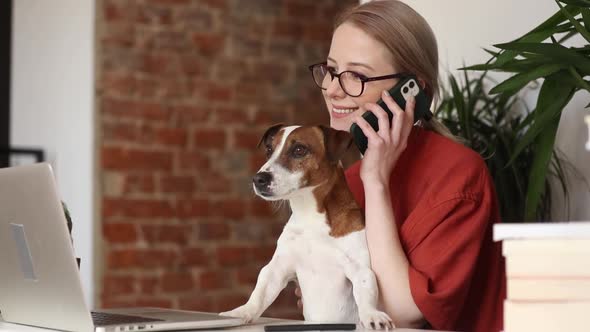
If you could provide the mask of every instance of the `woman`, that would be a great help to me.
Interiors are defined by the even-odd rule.
[[[322,90],[333,128],[348,131],[353,123],[357,123],[368,138],[368,148],[362,160],[347,170],[347,181],[357,200],[366,212],[366,232],[372,267],[378,279],[381,309],[391,316],[397,327],[429,327],[442,330],[481,331],[500,331],[502,327],[502,303],[505,291],[504,269],[499,245],[492,242],[492,225],[500,219],[492,180],[483,161],[478,154],[458,143],[444,126],[435,119],[420,121],[414,126],[414,102],[409,100],[404,113],[385,91],[396,84],[399,78],[371,80],[365,79],[402,73],[414,73],[427,94],[436,100],[438,92],[438,57],[436,40],[427,22],[410,7],[397,0],[369,2],[344,12],[337,21],[327,61],[311,67],[315,82]],[[379,129],[376,133],[360,115],[367,110],[375,113],[379,119]],[[395,115],[390,127],[385,111],[375,103],[382,98]]]

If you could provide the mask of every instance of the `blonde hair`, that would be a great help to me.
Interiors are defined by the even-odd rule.
[[[439,85],[439,70],[437,41],[429,25],[422,16],[405,3],[397,0],[379,0],[365,3],[350,8],[341,13],[335,23],[334,29],[345,23],[351,23],[386,46],[392,55],[394,65],[400,72],[409,72],[415,74],[417,78],[425,84],[424,92],[434,101],[432,105],[436,105],[440,96]],[[431,130],[456,141],[457,139],[443,123],[434,117],[428,121],[421,121],[421,125],[426,129]]]

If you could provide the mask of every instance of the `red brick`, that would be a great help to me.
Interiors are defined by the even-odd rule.
[[[237,266],[242,265],[247,263],[250,257],[250,248],[244,247],[223,247],[217,249],[217,257],[218,263],[222,266]]]
[[[135,277],[128,275],[106,275],[103,280],[103,295],[107,296],[112,295],[121,295],[130,294],[134,293],[136,280]]]
[[[144,268],[152,269],[157,267],[170,268],[176,265],[177,263],[178,254],[174,251],[169,249],[148,249],[146,250],[142,250],[138,252],[138,266]]]
[[[201,106],[183,105],[178,105],[171,108],[174,115],[175,120],[179,123],[206,123],[211,115],[210,109]]]
[[[246,267],[241,267],[236,270],[236,279],[239,284],[243,285],[254,286],[256,283],[259,274],[262,267],[254,266],[256,267],[250,266],[244,266]]]
[[[137,85],[137,81],[133,73],[127,72],[110,72],[106,71],[102,73],[100,85],[102,89],[105,94],[110,96],[115,95],[132,95],[135,90]]]
[[[112,243],[129,243],[137,241],[137,233],[136,226],[132,224],[128,223],[111,223],[107,224],[103,224],[103,233],[106,241]]]
[[[312,4],[301,3],[296,1],[285,1],[284,3],[286,8],[286,12],[288,16],[297,19],[306,19],[310,17],[314,17],[316,10],[317,6]]]
[[[276,249],[276,245],[272,245],[268,246],[262,246],[251,248],[252,258],[254,261],[264,263],[268,263],[271,259]]]
[[[137,250],[133,249],[122,249],[118,250],[113,250],[107,253],[107,267],[111,269],[119,269],[136,267],[138,264],[139,257]]]
[[[151,200],[129,199],[120,199],[103,198],[102,214],[104,218],[107,218],[115,216],[150,219],[153,218],[171,218],[175,216],[175,212],[171,205],[167,201]]]
[[[133,142],[138,140],[139,134],[138,128],[136,125],[128,123],[102,123],[102,136],[104,141],[107,142],[117,141],[122,142]]]
[[[192,193],[195,189],[195,181],[194,177],[190,176],[163,176],[160,181],[161,191],[168,193]]]
[[[240,219],[245,218],[247,205],[245,199],[225,199],[221,201],[211,202],[211,211],[212,215],[224,217],[231,219]]]
[[[193,137],[194,143],[195,148],[202,149],[223,149],[226,145],[227,137],[224,129],[216,129],[202,128],[200,129],[196,129]]]
[[[106,309],[113,308],[121,308],[134,307],[136,303],[132,300],[127,299],[127,300],[116,299],[112,299],[113,295],[105,295],[101,297],[102,300],[101,307]]]
[[[215,108],[216,123],[225,125],[230,124],[248,124],[252,123],[248,120],[248,114],[246,109],[237,107],[222,107],[224,106]]]
[[[203,223],[199,224],[199,239],[204,240],[213,241],[228,240],[230,236],[230,226],[226,223],[212,222],[214,223],[208,222],[210,223]]]
[[[205,271],[199,276],[200,288],[206,291],[211,290],[220,289],[226,287],[227,282],[227,276],[225,272],[219,271]]]
[[[142,307],[153,307],[168,308],[172,308],[173,306],[172,301],[168,299],[161,298],[155,297],[150,297],[148,298],[140,298],[135,301],[135,306]]]
[[[124,193],[153,193],[155,189],[154,179],[151,173],[145,174],[127,174],[124,186]]]
[[[193,277],[188,271],[183,273],[165,273],[162,278],[162,290],[166,292],[175,292],[191,290],[194,286]]]
[[[255,131],[249,130],[236,130],[234,134],[234,144],[236,148],[243,149],[252,150],[256,149],[259,142],[261,138],[261,136],[258,131],[254,130]]]
[[[292,21],[277,21],[273,25],[273,31],[272,33],[274,37],[283,37],[297,39],[295,38],[300,38],[303,32],[303,27],[299,23]]]
[[[227,102],[232,100],[233,96],[233,89],[229,87],[217,85],[218,84],[210,84],[206,92],[206,99],[210,101],[216,101]]]
[[[148,243],[169,243],[173,244],[186,245],[192,235],[191,232],[191,226],[187,225],[179,225],[167,224],[165,225],[142,225],[141,227],[144,238]]]
[[[151,295],[155,294],[157,288],[159,283],[159,279],[155,277],[141,277],[139,281],[140,289],[140,293],[144,295]]]
[[[190,0],[148,0],[147,2],[151,4],[166,6],[184,6],[190,3]]]
[[[259,152],[253,154],[250,158],[249,165],[249,171],[253,173],[257,171],[266,163],[267,159],[265,155],[263,155],[261,151],[257,151]]]
[[[210,212],[210,205],[208,200],[204,199],[197,199],[187,200],[183,199],[177,201],[176,206],[177,216],[180,218],[187,218],[202,217],[209,216]]]
[[[136,101],[119,98],[112,98],[106,97],[102,99],[101,108],[101,112],[105,115],[109,115],[115,117],[115,119],[123,118],[124,119],[137,119],[160,122],[169,119],[170,113],[168,107],[161,103]]]
[[[200,3],[202,3],[209,7],[221,10],[222,11],[224,11],[228,9],[228,7],[227,0],[200,0],[199,4]]]
[[[254,199],[250,201],[249,208],[249,212],[251,216],[255,217],[264,218],[269,218],[274,217],[278,214],[273,210],[273,203],[259,199]]]
[[[248,295],[244,294],[235,294],[233,295],[229,295],[219,296],[217,299],[217,311],[226,311],[231,310],[246,303],[249,297]]]
[[[144,7],[139,7],[138,10],[136,21],[141,24],[166,25],[172,24],[172,12],[170,8],[165,8],[150,6],[146,6]]]
[[[197,295],[184,298],[180,298],[179,303],[179,308],[183,310],[187,310],[209,312],[216,312],[215,308],[213,304],[213,300],[210,297],[202,295]]]
[[[223,50],[225,41],[225,37],[222,35],[216,35],[208,33],[202,33],[194,33],[192,37],[193,44],[194,44],[201,55],[208,56],[213,56],[219,54]]]
[[[210,167],[209,159],[206,155],[201,152],[186,152],[182,151],[177,154],[179,162],[178,162],[180,170],[203,171],[208,171]]]
[[[129,149],[118,147],[103,147],[101,152],[102,168],[110,170],[148,170],[152,171],[159,170],[171,170],[172,166],[172,153],[167,151],[165,152],[133,149]]]
[[[196,248],[187,248],[182,251],[181,257],[182,265],[185,266],[205,266],[209,265],[210,261],[210,257],[207,255],[206,251],[202,248]]]
[[[187,132],[185,129],[177,128],[159,128],[156,133],[158,142],[165,145],[182,147],[186,146],[187,142]]]
[[[147,74],[154,75],[174,74],[178,75],[178,59],[174,56],[170,54],[148,54],[150,53],[140,55],[139,71]]]
[[[210,171],[205,173],[201,173],[200,176],[202,191],[210,193],[220,194],[221,193],[228,193],[232,192],[233,184],[225,175],[214,171]],[[215,209],[210,209],[211,213],[214,213]],[[217,213],[213,215],[221,215]]]

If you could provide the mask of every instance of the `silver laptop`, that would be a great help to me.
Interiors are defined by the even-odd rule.
[[[79,332],[160,331],[196,329],[206,329],[241,325],[241,319],[220,316],[216,314],[155,308],[135,308],[90,312],[85,303],[78,269],[64,214],[51,167],[46,162],[32,165],[0,169],[0,309],[3,320],[8,322],[54,329]]]

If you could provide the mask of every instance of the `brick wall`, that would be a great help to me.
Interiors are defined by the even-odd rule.
[[[340,8],[357,1],[327,0],[102,0],[97,2],[97,109],[101,211],[104,262],[100,307],[151,305],[218,312],[243,304],[252,290],[259,270],[270,258],[287,215],[279,210],[276,214],[268,203],[256,198],[251,189],[251,176],[263,163],[263,153],[254,148],[265,129],[273,123],[328,123],[319,91],[311,81],[307,65],[326,58],[333,18]],[[291,285],[264,315],[275,317],[300,317]]]

